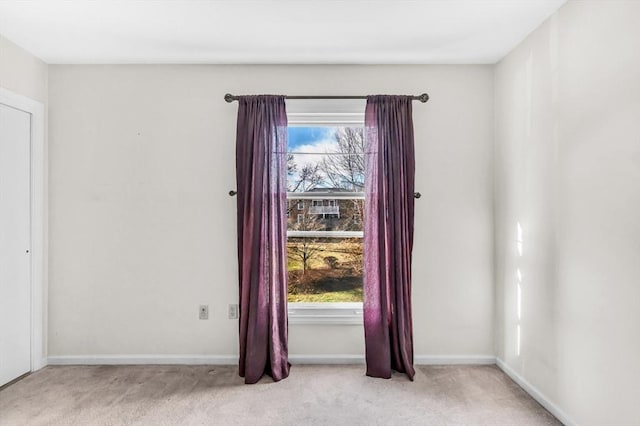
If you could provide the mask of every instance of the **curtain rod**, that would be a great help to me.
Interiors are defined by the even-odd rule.
[[[367,96],[286,96],[285,94],[285,99],[367,99]],[[412,96],[412,100],[417,100],[425,104],[429,99],[429,94],[424,93],[416,96]],[[224,100],[228,103],[239,100],[239,96],[233,95],[228,93],[224,95]]]
[[[237,191],[233,190],[231,190],[227,193],[230,194],[228,195],[232,197],[237,195]],[[421,193],[419,192],[414,192],[414,198],[418,199],[421,198]],[[297,199],[295,197],[295,195],[293,199]]]

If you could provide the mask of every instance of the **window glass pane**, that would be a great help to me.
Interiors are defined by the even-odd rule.
[[[363,247],[361,238],[293,238],[289,237],[287,245],[289,286],[288,291],[288,302],[362,302],[363,298],[362,276],[363,270]]]
[[[290,233],[287,246],[290,302],[362,302],[362,238],[344,238],[362,235],[363,227],[364,200],[361,194],[364,190],[364,133],[362,127],[288,127],[287,189],[290,194],[287,207],[288,216],[287,229]],[[324,232],[339,232],[339,235],[324,234]]]
[[[364,188],[364,132],[362,127],[288,127],[288,148],[287,165],[288,179],[287,184],[289,192],[305,192],[322,188],[355,192],[362,192]]]
[[[287,201],[287,211],[290,213],[296,211],[296,217],[289,215],[287,222],[287,230],[292,231],[363,231],[364,199],[347,199],[325,200],[306,199],[302,200],[290,198]]]

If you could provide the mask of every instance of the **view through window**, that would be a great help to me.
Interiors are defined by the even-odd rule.
[[[288,275],[289,281],[288,302],[362,302],[363,249],[362,245],[364,204],[364,133],[362,127],[289,127],[287,166],[288,178],[287,235]]]

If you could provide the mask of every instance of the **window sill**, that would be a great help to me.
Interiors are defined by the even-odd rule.
[[[288,312],[289,324],[324,325],[363,325],[363,308],[362,303],[288,303]]]

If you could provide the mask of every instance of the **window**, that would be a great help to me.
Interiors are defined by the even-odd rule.
[[[300,211],[304,209],[304,205],[303,201],[299,201],[297,204],[297,209]]]
[[[356,126],[341,126],[289,127],[287,164],[289,205],[300,205],[308,200],[306,215],[298,215],[298,221],[288,220],[287,244],[290,312],[305,317],[310,311],[325,318],[325,322],[340,322],[349,318],[361,321],[363,290],[362,284],[363,266],[362,219],[364,208],[364,134],[362,125]]]

